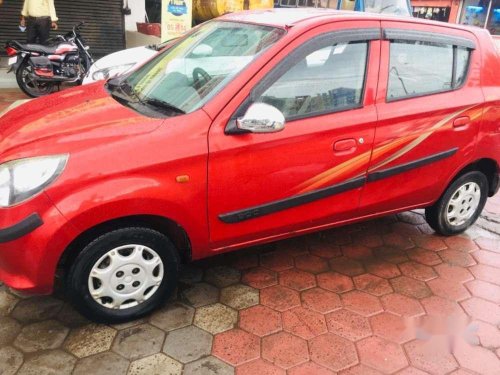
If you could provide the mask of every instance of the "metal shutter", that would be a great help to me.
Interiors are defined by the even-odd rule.
[[[70,30],[72,26],[82,21],[87,22],[82,30],[82,34],[90,47],[90,51],[94,57],[100,57],[105,55],[125,48],[125,42],[124,17],[122,13],[123,0],[55,0],[55,5],[59,21],[59,29],[55,32],[51,30],[51,36],[59,34],[64,34]],[[0,54],[5,55],[4,46],[6,41],[12,39],[17,39],[24,42],[26,37],[26,33],[21,33],[18,28],[20,14],[23,4],[23,0],[5,0],[0,7]]]

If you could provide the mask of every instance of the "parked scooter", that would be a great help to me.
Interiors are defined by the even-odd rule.
[[[9,63],[10,67],[9,72],[13,71],[16,75],[17,82],[22,91],[31,97],[38,97],[50,94],[63,83],[70,83],[81,84],[84,76],[94,62],[89,52],[89,48],[79,31],[84,24],[83,22],[73,27],[72,31],[63,36],[59,36],[53,40],[52,46],[46,46],[35,44],[22,44],[14,40],[7,42],[6,47],[7,56],[10,56]]]

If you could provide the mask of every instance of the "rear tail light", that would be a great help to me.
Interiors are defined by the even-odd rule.
[[[54,75],[52,69],[48,68],[35,68],[35,74],[41,77],[53,77]]]
[[[10,47],[6,47],[6,52],[8,56],[15,56],[17,54],[17,50],[12,47],[8,46]]]

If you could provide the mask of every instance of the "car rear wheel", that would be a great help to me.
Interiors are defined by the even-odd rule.
[[[73,263],[68,274],[67,285],[68,296],[79,311],[91,320],[108,323],[118,323],[136,319],[149,313],[168,299],[175,289],[177,280],[179,260],[176,249],[166,236],[156,231],[145,228],[125,228],[110,232],[96,239],[84,248]]]
[[[485,175],[481,172],[473,171],[463,175],[451,183],[443,195],[433,206],[426,208],[425,214],[427,222],[437,233],[448,236],[457,234],[464,231],[476,222],[485,205],[488,193],[488,181]]]

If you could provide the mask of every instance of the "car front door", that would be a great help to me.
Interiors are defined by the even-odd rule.
[[[360,212],[365,215],[430,204],[438,198],[458,171],[471,160],[482,115],[484,99],[480,84],[480,55],[476,48],[475,36],[471,33],[446,27],[411,24],[385,20],[382,24],[383,34],[380,82],[377,97],[378,121],[373,153],[367,178],[367,184],[362,196]]]
[[[377,117],[374,102],[375,89],[377,84],[380,54],[380,23],[375,21],[357,22],[339,22],[314,29],[297,38],[274,57],[263,70],[253,77],[215,120],[209,134],[208,192],[210,236],[213,249],[249,244],[264,238],[274,238],[284,233],[322,226],[352,218],[356,213],[371,153]],[[254,103],[267,103],[282,112],[286,120],[284,130],[272,133],[239,133],[234,131],[236,119],[245,116],[246,110]]]

